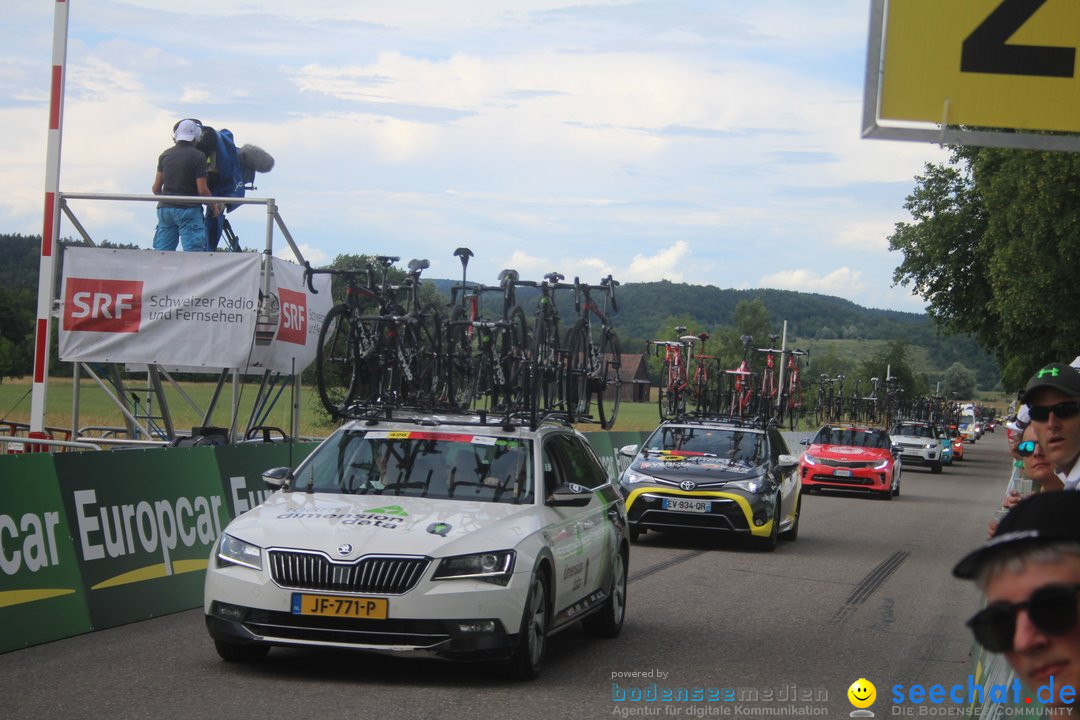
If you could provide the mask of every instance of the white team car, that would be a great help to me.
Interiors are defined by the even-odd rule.
[[[620,632],[625,612],[629,542],[625,510],[620,495],[582,435],[563,423],[545,422],[535,429],[482,423],[477,417],[428,416],[410,421],[353,422],[333,433],[293,472],[283,467],[264,474],[267,483],[282,488],[259,506],[230,522],[213,550],[206,576],[204,609],[207,627],[223,660],[259,661],[273,645],[342,647],[378,653],[431,656],[455,660],[510,660],[504,665],[513,677],[536,677],[541,665],[548,635],[581,621],[589,633],[612,638]]]

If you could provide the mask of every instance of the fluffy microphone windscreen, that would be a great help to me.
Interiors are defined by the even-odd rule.
[[[245,167],[260,173],[267,173],[273,169],[275,162],[273,156],[261,148],[257,146],[249,144],[245,144],[238,151],[240,162]]]

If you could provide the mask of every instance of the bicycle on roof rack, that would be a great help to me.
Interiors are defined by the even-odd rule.
[[[773,418],[774,410],[782,413],[783,408],[775,408],[779,388],[776,377],[776,354],[783,352],[772,347],[781,336],[769,334],[768,338],[770,342],[770,347],[757,349],[758,353],[765,354],[766,360],[761,376],[760,389],[757,398],[757,414],[763,416],[767,421]],[[782,416],[777,416],[777,422],[783,423]]]
[[[683,326],[678,326],[674,329],[680,337],[675,341],[653,340],[648,342],[647,347],[651,348],[658,354],[663,349],[664,357],[661,369],[657,395],[658,399],[659,417],[663,421],[679,417],[686,413],[686,397],[688,393],[687,362],[688,347],[683,338],[687,328]]]
[[[618,312],[615,290],[618,284],[610,274],[597,285],[582,284],[577,276],[573,283],[575,306],[578,318],[567,334],[568,359],[567,370],[568,406],[572,408],[573,417],[583,419],[589,417],[594,395],[599,425],[606,430],[614,426],[621,400],[621,350],[617,336],[611,325],[609,312]],[[603,295],[602,308],[591,296],[595,290]],[[599,328],[595,328],[591,319],[594,315],[600,322]]]
[[[451,405],[463,410],[470,410],[476,402],[487,402],[486,410],[497,412],[509,412],[522,406],[527,383],[523,376],[527,372],[528,332],[524,311],[516,305],[515,285],[520,280],[516,270],[506,269],[499,274],[499,285],[468,284],[466,277],[468,259],[474,254],[467,248],[458,248],[454,253],[462,263],[462,283],[451,288],[451,315],[445,324],[446,370],[446,395]],[[501,319],[491,319],[485,316],[483,309],[483,295],[497,293],[502,297]]]
[[[527,380],[526,403],[534,415],[542,409],[548,412],[563,412],[573,421],[574,417],[573,408],[568,400],[567,375],[566,369],[568,352],[560,347],[559,317],[556,302],[557,290],[572,289],[572,285],[563,283],[565,276],[557,272],[549,272],[540,282],[517,280],[514,285],[537,288],[540,292],[532,332],[530,351],[528,355],[527,370],[523,377]]]
[[[406,277],[400,285],[390,284],[389,271],[397,256],[377,256],[362,269],[313,268],[306,262],[304,274],[309,290],[316,295],[311,278],[318,273],[341,276],[346,284],[344,300],[332,308],[323,321],[316,352],[315,373],[320,400],[335,419],[351,416],[353,407],[375,404],[412,404],[432,407],[440,392],[440,352],[438,311],[432,306],[420,307],[420,273],[430,265],[427,260],[411,259]]]
[[[809,351],[797,349],[785,351],[788,355],[786,368],[787,372],[783,380],[780,396],[780,412],[778,416],[778,423],[782,425],[786,416],[789,430],[795,431],[803,413],[803,391],[801,379],[801,369],[799,358],[803,356],[809,357]]]
[[[730,385],[728,408],[729,415],[742,417],[753,414],[754,388],[754,380],[749,361],[751,344],[753,340],[752,336],[745,335],[740,338],[743,345],[743,358],[737,370],[726,370],[725,373],[733,378]]]
[[[691,381],[691,394],[697,412],[705,415],[720,412],[721,408],[718,370],[721,360],[719,356],[706,354],[706,343],[709,338],[708,332],[699,332],[695,338],[700,342],[699,352],[692,354],[692,345],[688,349],[689,357],[695,361]]]

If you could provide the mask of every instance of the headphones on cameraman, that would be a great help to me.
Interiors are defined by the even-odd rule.
[[[196,137],[193,142],[197,144],[201,138],[201,136],[203,125],[200,120],[192,118],[185,118],[177,121],[174,125],[172,131],[172,138],[175,143],[177,141],[176,132],[180,124],[186,120],[193,122],[199,127],[200,137]]]

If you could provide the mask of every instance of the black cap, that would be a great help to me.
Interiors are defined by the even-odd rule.
[[[1024,397],[1028,398],[1033,391],[1044,388],[1051,388],[1056,389],[1072,397],[1080,397],[1080,372],[1068,364],[1060,363],[1051,363],[1042,368],[1031,377],[1024,389]]]
[[[1062,542],[1080,542],[1080,491],[1057,491],[1036,494],[1017,504],[1000,522],[993,536],[986,544],[965,556],[953,569],[953,576],[972,580],[984,564],[1005,550],[1027,545],[1032,547]]]

